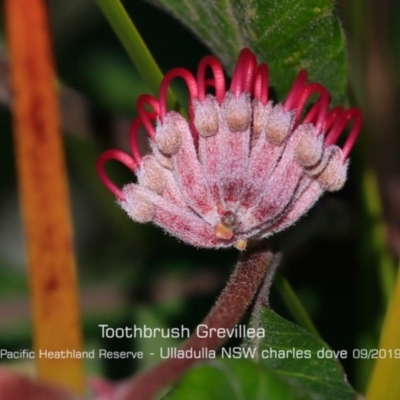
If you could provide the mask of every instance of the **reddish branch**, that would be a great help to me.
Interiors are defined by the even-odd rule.
[[[238,323],[257,293],[269,269],[274,262],[274,254],[265,247],[252,247],[243,253],[228,283],[215,305],[202,323],[211,328],[220,328],[231,329]],[[155,395],[163,389],[176,382],[198,359],[190,358],[170,358],[151,369],[124,383],[118,387],[113,399],[124,400],[132,399],[139,400],[148,400],[153,399]],[[217,350],[228,338],[220,338],[211,332],[207,338],[201,338],[195,333],[179,348],[183,350],[192,349],[199,352],[203,348],[210,350]]]

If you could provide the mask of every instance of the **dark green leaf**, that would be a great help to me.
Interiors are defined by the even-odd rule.
[[[308,69],[311,80],[324,84],[331,92],[335,103],[343,100],[346,83],[346,58],[342,31],[333,8],[333,2],[328,0],[239,0],[235,1],[197,0],[178,1],[174,0],[151,0],[156,4],[161,5],[168,10],[197,35],[221,60],[231,74],[238,54],[243,47],[249,47],[257,54],[259,61],[267,62],[270,68],[271,82],[280,100],[287,94],[293,80],[300,69]]]
[[[356,393],[347,382],[344,372],[337,358],[347,358],[351,356],[346,350],[337,350],[341,353],[334,354],[327,344],[296,325],[282,318],[268,308],[262,308],[260,318],[260,325],[265,331],[265,338],[259,339],[259,343],[247,343],[251,347],[257,347],[259,351],[259,364],[275,372],[280,376],[298,382],[299,386],[305,390],[319,395],[321,399],[329,400],[346,399],[354,399]]]
[[[323,342],[296,325],[283,319],[268,308],[261,309],[260,322],[261,331],[265,331],[265,337],[247,344],[247,348],[258,349],[258,359],[253,362],[245,358],[237,359],[230,358],[227,352],[222,352],[220,359],[210,361],[191,370],[167,399],[174,400],[253,400],[257,399],[276,400],[298,400],[303,399],[326,400],[349,400],[357,398],[357,394],[346,381],[342,367],[333,354],[331,349]]]
[[[196,367],[190,371],[178,387],[168,399],[173,400],[261,400],[269,399],[276,400],[306,400],[310,399],[309,395],[290,383],[280,377],[272,371],[269,371],[252,362],[247,360],[219,359]]]

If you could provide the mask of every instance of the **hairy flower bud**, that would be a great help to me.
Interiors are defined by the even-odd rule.
[[[300,164],[305,167],[311,167],[317,164],[321,159],[323,152],[323,135],[316,135],[316,131],[314,127],[310,124],[305,124],[301,137],[297,146],[296,151],[297,159]]]
[[[224,102],[225,116],[228,128],[233,132],[241,132],[246,131],[250,124],[252,112],[250,99],[248,93],[242,93],[237,99],[233,94],[228,91]]]
[[[285,112],[282,105],[278,103],[272,110],[266,125],[266,136],[268,140],[272,143],[276,145],[281,145],[291,133],[294,121],[294,116],[292,112]]]
[[[181,127],[182,121],[180,121],[181,116],[176,113],[172,112],[166,116],[165,121],[159,125],[156,131],[155,141],[159,149],[163,154],[168,155],[172,155],[177,153],[182,143],[182,138]]]
[[[148,155],[143,158],[141,164],[140,169],[137,174],[138,176],[138,182],[143,186],[159,194],[163,192],[166,183],[165,179],[165,175],[162,166],[157,162],[156,158],[152,155]]]
[[[202,103],[198,101],[194,101],[194,124],[200,136],[205,137],[213,136],[218,133],[219,125],[219,115],[218,104],[215,98],[208,96]]]

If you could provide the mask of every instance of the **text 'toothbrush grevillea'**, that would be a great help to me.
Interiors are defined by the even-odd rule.
[[[116,196],[121,207],[137,222],[153,222],[180,239],[195,246],[213,248],[234,246],[244,250],[247,240],[265,238],[292,225],[309,209],[325,191],[337,191],[345,184],[348,162],[348,157],[362,126],[362,113],[356,108],[345,110],[342,106],[329,109],[330,95],[322,85],[317,83],[306,83],[308,73],[300,71],[284,102],[275,104],[268,97],[268,66],[263,63],[258,65],[255,55],[248,49],[242,49],[230,85],[227,90],[223,69],[218,59],[212,56],[203,57],[199,65],[196,78],[186,69],[176,68],[168,72],[162,81],[158,98],[146,94],[139,97],[137,103],[138,115],[130,131],[131,156],[119,150],[108,150],[99,157],[97,164],[98,173],[106,187]],[[189,90],[189,122],[176,111],[168,111],[166,98],[170,81],[177,77],[183,78]],[[104,170],[104,164],[111,159],[122,162],[137,175],[137,183],[126,184],[121,190],[109,179]],[[142,124],[150,137],[151,154],[140,155],[137,143],[137,131]],[[342,147],[335,145],[348,124],[352,126]],[[317,100],[305,111],[306,104],[312,94],[317,94]],[[212,77],[205,76],[208,69]]]

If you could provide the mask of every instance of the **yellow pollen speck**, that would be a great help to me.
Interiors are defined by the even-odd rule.
[[[246,249],[247,244],[247,240],[240,240],[234,244],[234,247],[240,251],[242,251]]]
[[[232,230],[227,227],[221,223],[218,223],[215,227],[215,235],[218,239],[222,239],[227,240],[232,238],[233,234]]]

